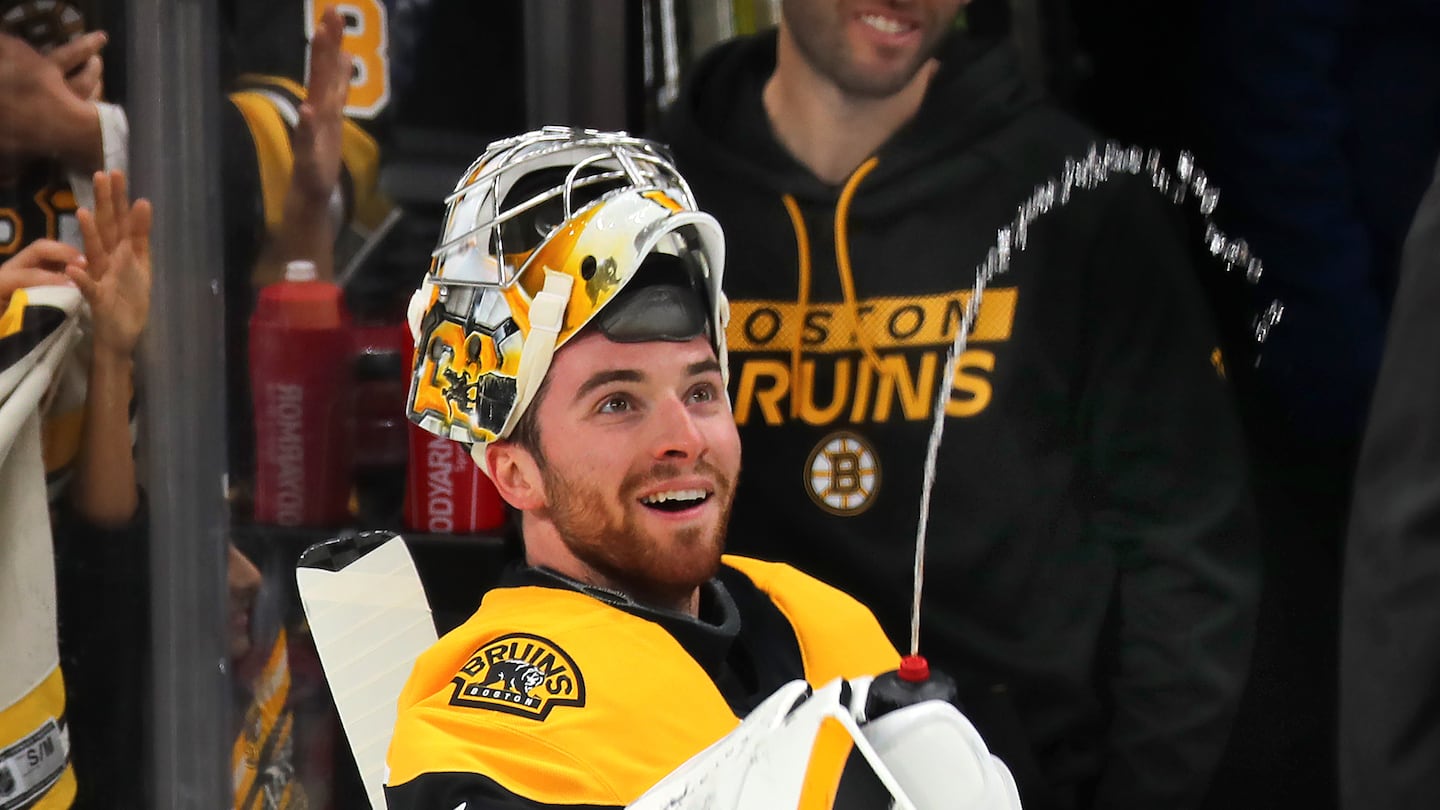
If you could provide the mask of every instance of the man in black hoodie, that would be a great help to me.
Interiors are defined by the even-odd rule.
[[[750,464],[734,507],[732,544],[749,553],[795,562],[872,604],[894,641],[906,639],[912,596],[911,575],[923,463],[939,384],[949,388],[929,525],[921,649],[959,680],[968,713],[1018,777],[1026,808],[1196,807],[1223,747],[1247,666],[1259,580],[1254,519],[1221,353],[1184,239],[1164,200],[1139,178],[1117,177],[1075,193],[1035,219],[988,290],[953,379],[941,381],[945,355],[980,264],[1036,188],[1086,152],[1094,136],[1025,90],[1013,52],[954,32],[960,1],[785,0],[780,31],[721,45],[699,64],[663,131],[699,200],[733,235],[727,278],[733,404]]]

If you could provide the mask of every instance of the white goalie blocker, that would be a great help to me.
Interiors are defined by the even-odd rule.
[[[1021,807],[1015,784],[1004,764],[990,754],[979,734],[955,707],[937,699],[895,709],[870,720],[864,714],[872,678],[837,680],[813,692],[803,680],[787,683],[752,711],[736,729],[690,759],[631,804],[629,810],[786,810],[799,806],[820,736],[829,726],[841,727],[853,743],[852,764],[859,759],[879,783],[867,785],[865,796],[889,794],[878,803],[845,802],[848,768],[835,807],[887,810],[1016,810]],[[437,640],[429,603],[403,539],[381,531],[319,543],[304,554],[296,570],[299,592],[334,701],[373,809],[384,808],[385,754],[395,724],[397,698],[418,655]]]
[[[682,765],[629,806],[629,810],[740,810],[744,808],[794,808],[799,805],[822,729],[829,723],[844,729],[858,754],[889,795],[875,810],[1017,810],[1021,807],[1016,785],[1005,765],[992,755],[976,730],[955,707],[944,701],[930,700],[903,707],[867,721],[863,711],[871,679],[835,680],[812,693],[803,680],[786,684],[747,716],[738,728]],[[845,803],[844,781],[835,805],[858,806],[856,802]]]

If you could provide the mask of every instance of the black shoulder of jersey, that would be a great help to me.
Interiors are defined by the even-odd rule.
[[[541,803],[518,795],[506,789],[493,779],[477,773],[447,772],[426,773],[404,784],[385,788],[386,803],[389,810],[430,810],[443,807],[448,808],[460,805],[489,810],[543,810],[562,807],[566,810],[620,810],[620,805],[572,804],[556,805]]]

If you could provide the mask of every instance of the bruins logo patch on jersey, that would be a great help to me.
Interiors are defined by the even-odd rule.
[[[524,633],[512,633],[497,638],[480,647],[454,678],[451,705],[463,707],[494,710],[540,720],[545,720],[553,709],[560,706],[584,707],[585,703],[584,678],[572,658],[557,645],[543,637]]]

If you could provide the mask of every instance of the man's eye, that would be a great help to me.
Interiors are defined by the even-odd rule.
[[[606,398],[601,403],[599,407],[599,413],[622,413],[630,410],[630,403],[627,398],[619,395],[615,395]]]
[[[716,397],[714,385],[706,384],[697,385],[691,392],[690,398],[692,402],[708,402],[713,401]]]

